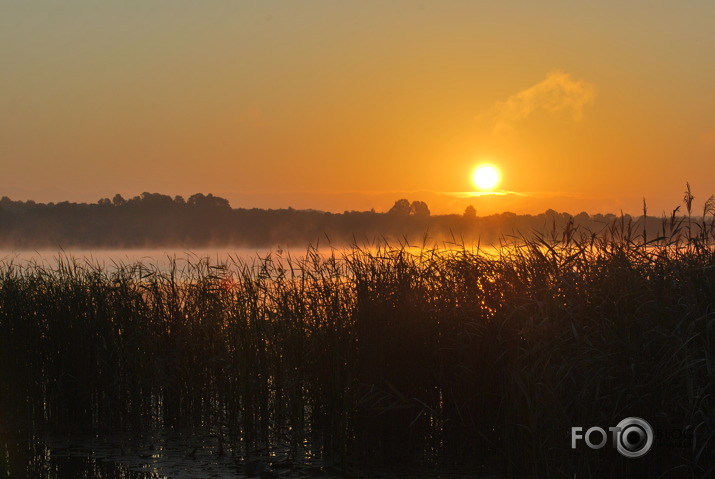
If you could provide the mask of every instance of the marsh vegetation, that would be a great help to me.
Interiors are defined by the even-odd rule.
[[[651,238],[632,221],[618,218],[596,234],[568,224],[557,232],[506,241],[492,253],[461,245],[414,249],[404,245],[338,250],[326,255],[310,248],[302,257],[274,253],[256,260],[173,262],[168,269],[140,262],[105,268],[68,256],[51,266],[5,261],[0,267],[0,426],[5,448],[0,474],[4,478],[11,467],[33,468],[31,460],[19,464],[8,444],[49,434],[145,434],[149,431],[184,431],[206,438],[215,457],[229,457],[243,473],[257,454],[267,470],[277,469],[277,453],[287,468],[307,467],[317,458],[341,472],[357,466],[403,465],[543,477],[599,477],[669,472],[674,477],[706,477],[713,472],[715,417],[715,257],[711,210],[699,220],[674,216],[663,221],[662,234]],[[657,429],[689,429],[691,440],[665,446],[659,443],[641,460],[625,459],[612,449],[570,449],[571,426],[613,425],[626,416],[644,417]]]

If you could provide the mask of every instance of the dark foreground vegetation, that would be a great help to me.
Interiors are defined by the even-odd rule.
[[[406,247],[356,248],[327,257],[311,250],[301,259],[274,256],[249,264],[237,260],[222,264],[177,262],[166,272],[142,263],[103,269],[67,258],[54,267],[5,263],[0,268],[0,434],[5,441],[46,433],[141,431],[170,428],[209,431],[219,454],[242,456],[249,451],[269,451],[279,443],[301,458],[307,449],[340,467],[386,464],[454,467],[473,472],[498,470],[502,475],[550,477],[711,477],[715,468],[715,257],[711,225],[683,220],[663,223],[665,236],[645,238],[627,221],[616,220],[598,236],[569,226],[552,237],[538,236],[502,248],[494,257],[463,247],[413,250]],[[624,458],[612,447],[571,449],[571,426],[609,428],[630,415],[644,418],[660,433],[651,451],[639,459]]]

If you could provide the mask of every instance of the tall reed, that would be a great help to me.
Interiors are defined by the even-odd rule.
[[[384,245],[323,253],[311,248],[301,257],[275,253],[252,261],[171,260],[169,269],[140,263],[105,267],[64,256],[53,266],[5,261],[0,267],[0,422],[6,435],[52,432],[111,432],[173,427],[209,431],[236,455],[266,447],[288,446],[296,458],[309,451],[340,463],[454,465],[473,469],[486,465],[515,475],[532,474],[542,477],[598,477],[675,470],[682,477],[705,477],[713,471],[715,416],[715,263],[712,222],[690,219],[686,229],[676,217],[663,219],[662,234],[651,239],[622,218],[596,233],[581,231],[570,223],[562,233],[517,239],[490,253],[458,245],[435,249]],[[685,447],[656,452],[638,462],[608,450],[571,449],[568,434],[572,426],[613,425],[626,416],[644,416],[657,428],[692,428],[695,438]]]

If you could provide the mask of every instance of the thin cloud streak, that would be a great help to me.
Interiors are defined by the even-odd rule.
[[[333,190],[314,191],[302,190],[286,191],[281,193],[287,196],[292,195],[304,195],[327,196],[341,195],[342,196],[354,195],[375,196],[392,195],[396,197],[405,195],[409,196],[425,194],[448,196],[463,198],[487,196],[512,196],[536,198],[557,198],[561,197],[584,198],[588,197],[577,193],[560,191],[556,192],[524,192],[505,190],[479,191],[441,191],[425,189],[419,189],[415,190],[347,190],[343,191]],[[272,196],[276,193],[251,193],[250,196]],[[224,192],[228,196],[232,196],[236,192]]]
[[[453,196],[461,198],[480,197],[485,196],[505,196],[509,195],[526,197],[531,196],[527,193],[503,190],[495,190],[491,191],[477,191],[455,192],[432,192],[438,194]]]
[[[495,190],[493,191],[477,191],[455,192],[438,192],[434,191],[431,193],[454,196],[462,198],[488,196],[514,196],[528,198],[576,198],[585,199],[592,198],[578,193],[558,191],[556,192],[521,192],[505,190]]]

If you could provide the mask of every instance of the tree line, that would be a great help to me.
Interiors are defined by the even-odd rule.
[[[463,214],[432,215],[426,202],[400,199],[386,212],[365,211],[325,212],[316,210],[232,208],[227,199],[209,194],[197,193],[187,198],[146,192],[127,200],[117,193],[112,199],[104,198],[95,203],[37,203],[33,201],[14,201],[5,196],[0,201],[0,249],[69,248],[223,247],[240,247],[305,246],[309,244],[362,245],[385,241],[402,242],[418,245],[452,241],[469,244],[479,241],[482,245],[495,244],[508,235],[529,235],[535,231],[544,233],[562,231],[566,226],[597,231],[619,218],[614,215],[589,215],[585,212],[575,216],[550,210],[538,215],[518,215],[509,212],[481,217],[473,206],[467,207]],[[659,219],[649,217],[648,229],[657,230]]]

